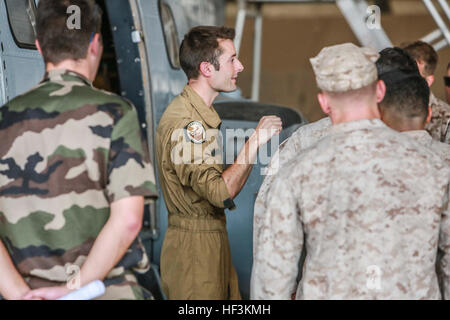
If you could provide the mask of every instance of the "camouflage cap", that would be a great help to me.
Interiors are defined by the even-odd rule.
[[[310,59],[315,74],[318,87],[324,91],[335,92],[343,92],[358,89],[368,85],[377,80],[377,70],[374,62],[378,59],[379,55],[374,49],[366,47],[358,47],[351,43],[346,43],[338,45],[323,48],[317,56]]]

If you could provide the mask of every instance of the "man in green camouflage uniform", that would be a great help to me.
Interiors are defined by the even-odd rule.
[[[0,294],[7,299],[56,299],[95,280],[104,280],[106,291],[101,299],[138,299],[151,298],[151,294],[139,286],[131,270],[144,271],[150,266],[147,256],[137,236],[141,227],[144,201],[156,197],[153,168],[150,163],[146,144],[141,135],[135,108],[121,97],[95,89],[91,84],[96,75],[103,48],[99,32],[101,24],[101,13],[94,1],[86,0],[57,1],[53,0],[41,0],[38,7],[37,34],[37,45],[46,63],[45,79],[35,88],[0,108],[0,251]],[[65,24],[67,8],[70,4],[80,6],[82,29],[67,30]]]
[[[450,105],[435,97],[431,91],[430,93],[430,104],[432,111],[431,119],[426,126],[426,129],[434,139],[445,143],[450,144]],[[438,55],[431,45],[420,40],[402,47],[404,48],[412,58],[416,60],[420,73],[426,80],[430,88],[434,81],[434,72],[435,72],[438,60]]]

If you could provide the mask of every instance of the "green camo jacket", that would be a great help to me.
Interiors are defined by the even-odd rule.
[[[148,200],[156,198],[154,171],[150,162],[146,143],[141,134],[136,110],[131,104],[119,96],[95,89],[89,81],[80,75],[64,70],[50,71],[37,87],[9,102],[0,109],[0,237],[8,251],[18,271],[25,279],[31,288],[59,285],[70,280],[73,270],[82,266],[96,238],[109,218],[111,203],[123,198],[133,196],[143,196]],[[148,295],[137,286],[130,269],[147,269],[149,262],[141,242],[137,239],[122,259],[106,278],[107,291],[104,298],[142,298]]]

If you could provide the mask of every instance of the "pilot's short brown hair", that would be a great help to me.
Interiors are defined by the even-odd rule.
[[[44,59],[45,63],[50,63],[57,64],[67,59],[78,60],[86,57],[89,44],[94,34],[101,32],[102,10],[93,0],[40,0],[38,5],[36,26],[37,40],[39,41]],[[73,28],[69,20],[73,14],[72,10],[67,9],[72,6],[78,6],[80,14],[79,21],[80,21],[79,30],[77,27]]]
[[[429,76],[434,74],[438,61],[438,56],[436,52],[433,47],[429,44],[425,42],[421,41],[414,41],[416,42],[402,44],[401,46],[411,57],[417,61],[420,61],[424,63],[424,70],[425,76]]]
[[[199,26],[191,29],[185,36],[180,47],[180,64],[189,79],[197,79],[199,75],[199,70],[201,62],[208,62],[215,66],[216,71],[220,69],[218,58],[222,53],[218,39],[225,39],[234,40],[235,34],[234,28],[210,26]]]

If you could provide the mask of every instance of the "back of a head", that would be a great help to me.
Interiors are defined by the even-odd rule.
[[[61,62],[68,59],[75,60],[79,60],[86,57],[90,40],[94,34],[101,32],[102,16],[102,12],[99,6],[92,0],[40,0],[38,5],[36,26],[37,38],[39,42],[45,62],[57,65]],[[79,15],[73,17],[75,21],[71,21],[73,15]],[[79,24],[73,22],[78,20]]]
[[[378,58],[378,54],[374,49],[366,47],[359,47],[351,43],[346,43],[323,48],[317,57],[310,59],[316,78],[317,84],[320,89],[326,93],[328,97],[335,102],[341,102],[345,105],[349,105],[352,101],[359,101],[374,98],[376,93],[377,71],[374,63]]]
[[[396,47],[386,48],[380,51],[380,56],[376,63],[377,70],[378,76],[380,80],[388,80],[387,76],[390,72],[394,72],[401,71],[401,72],[410,73],[410,72],[420,74],[416,63],[414,59],[403,49]]]
[[[319,54],[315,57],[310,59],[316,78],[317,84],[320,89],[327,92],[338,93],[343,93],[359,89],[370,85],[377,80],[377,72],[374,63],[378,58],[379,54],[371,48],[363,47],[358,47],[351,43],[345,43],[323,48]]]
[[[383,100],[380,104],[381,108],[386,111],[395,113],[399,118],[406,122],[413,119],[418,118],[424,123],[428,114],[428,106],[430,90],[425,79],[421,77],[412,77],[399,82],[393,83],[387,87],[385,96]]]
[[[428,104],[430,91],[426,81],[420,74],[417,65],[410,55],[405,50],[396,47],[383,49],[380,53],[380,57],[376,63],[379,79],[384,81],[386,85],[386,94],[380,106],[384,114],[388,113],[399,121],[407,122],[413,119],[418,118],[424,122],[428,114]]]
[[[412,43],[405,44],[401,46],[414,60],[423,62],[424,64],[423,76],[429,76],[434,74],[438,61],[438,56],[436,52],[433,47],[429,44],[425,42],[421,41],[416,41]]]
[[[219,70],[220,66],[218,60],[218,58],[222,53],[218,39],[223,39],[234,40],[235,32],[233,28],[210,26],[199,26],[191,29],[185,36],[180,47],[180,63],[183,70],[189,79],[197,79],[199,75],[199,70],[201,62],[208,62],[214,65],[215,69]]]

